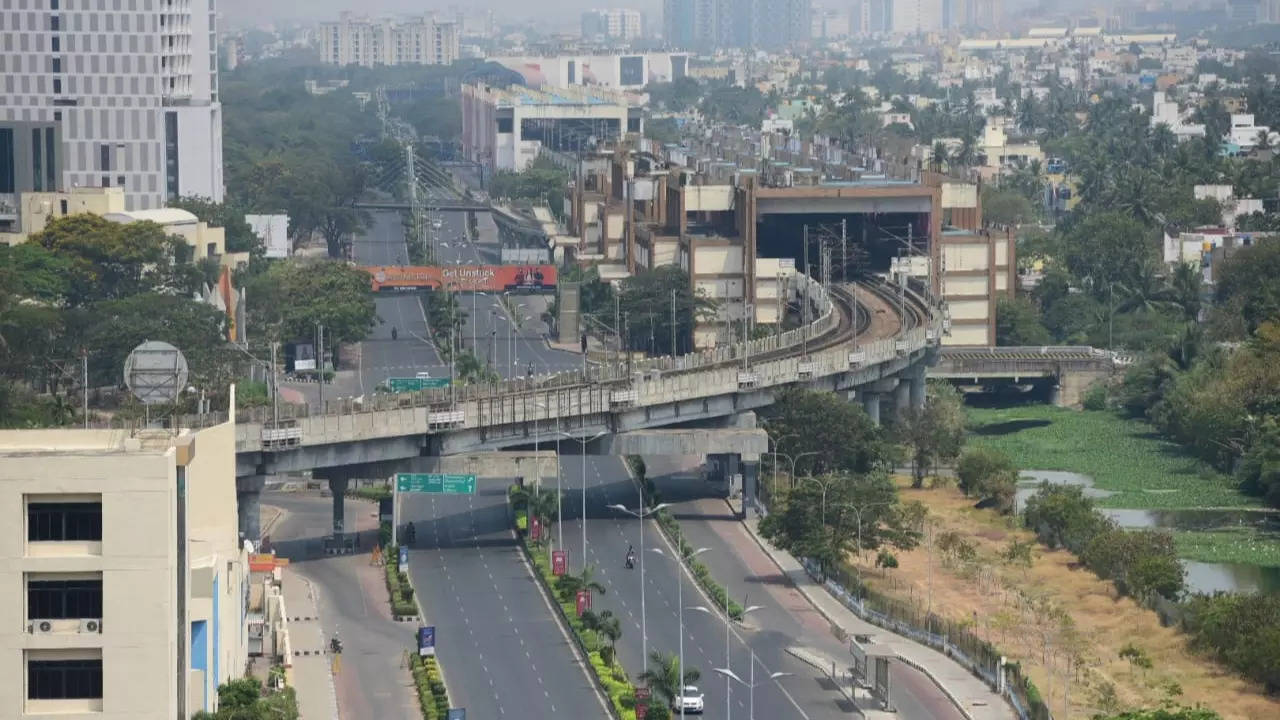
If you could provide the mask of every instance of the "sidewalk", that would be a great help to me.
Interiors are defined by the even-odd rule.
[[[338,720],[337,699],[331,671],[332,656],[326,652],[327,642],[320,624],[316,596],[311,584],[289,565],[282,572],[283,593],[289,617],[290,645],[293,653],[292,664],[292,682],[297,694],[301,720]]]
[[[890,646],[902,661],[926,674],[951,700],[962,713],[971,720],[1011,720],[1016,717],[1013,710],[1003,698],[954,660],[937,651],[897,635],[861,619],[812,579],[796,559],[789,554],[770,545],[758,532],[759,518],[750,512],[743,522],[744,527],[796,588],[826,619],[850,635],[864,633],[874,635],[877,642]]]

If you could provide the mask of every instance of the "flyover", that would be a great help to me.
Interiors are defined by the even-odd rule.
[[[767,406],[787,387],[800,386],[839,392],[860,401],[877,422],[882,401],[890,400],[896,409],[924,402],[924,371],[936,349],[942,319],[922,296],[877,282],[832,286],[830,292],[819,283],[798,275],[817,313],[811,324],[766,338],[686,355],[607,365],[581,371],[507,381],[499,384],[376,396],[364,404],[348,399],[318,407],[256,408],[237,413],[237,487],[243,515],[250,515],[268,475],[309,470],[340,492],[350,478],[384,476],[397,463],[423,457],[540,446],[562,436],[598,440],[584,446],[584,451],[601,454],[614,451],[606,436],[668,428],[686,429],[733,426],[734,418]],[[703,432],[700,442],[687,434],[650,434],[641,441],[650,453],[665,441],[676,452],[724,453],[712,434]],[[741,462],[744,494],[754,498],[757,453],[748,438],[729,464]]]
[[[428,196],[418,201],[417,207],[425,210],[444,211],[457,211],[486,212],[492,209],[488,204],[454,197],[440,197]],[[358,202],[354,204],[355,208],[365,210],[390,210],[411,211],[415,206],[408,201],[400,201],[388,200],[386,201],[372,201]]]
[[[996,381],[1043,383],[1048,385],[1052,403],[1068,407],[1081,405],[1085,392],[1091,384],[1112,374],[1119,368],[1131,364],[1132,358],[1126,354],[1103,350],[1087,346],[964,347],[953,346],[941,348],[935,363],[928,371],[929,377],[948,380],[961,385],[979,386]]]

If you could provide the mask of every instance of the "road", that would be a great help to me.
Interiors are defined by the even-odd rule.
[[[546,342],[547,324],[540,318],[552,298],[545,295],[511,295],[521,318],[519,329],[512,335],[512,319],[495,293],[459,294],[458,300],[461,310],[469,316],[460,337],[466,349],[474,349],[478,357],[491,364],[503,377],[518,377],[528,374],[528,366],[532,362],[536,374],[580,369],[582,360],[580,355],[550,348]],[[440,264],[492,264],[497,262],[496,252],[484,252],[468,238],[465,226],[465,212],[444,212],[437,242],[437,253]]]
[[[417,297],[412,294],[382,293],[375,297],[377,315],[380,320],[362,343],[360,366],[360,394],[370,392],[389,377],[412,377],[419,371],[430,372],[433,377],[448,376],[448,368],[430,342],[426,319]],[[365,265],[395,265],[407,263],[407,252],[400,216],[397,212],[374,212],[369,227],[354,241],[353,248],[356,262]],[[397,340],[390,337],[393,329],[397,330]]]
[[[829,624],[783,581],[777,569],[730,514],[720,487],[706,485],[680,469],[662,458],[652,460],[650,470],[692,546],[710,548],[699,557],[740,604],[762,606],[730,631],[730,666],[741,679],[748,680],[754,651],[756,718],[845,718],[854,708],[815,670],[784,652],[795,645],[847,663],[848,648],[831,634]],[[610,609],[624,621],[620,657],[633,676],[641,671],[640,568],[625,570],[622,562],[629,545],[639,550],[639,521],[606,507],[617,502],[634,509],[639,499],[619,457],[587,457],[588,558],[608,592],[594,602],[597,609]],[[667,558],[646,550],[644,571],[649,649],[675,653],[679,647],[677,581],[683,584],[686,666],[699,669],[708,716],[726,717],[726,680],[712,669],[725,667],[725,629],[722,616],[712,617],[689,607],[710,605],[689,576],[668,559],[672,550],[661,540],[657,526],[651,521],[645,523],[645,548],[661,547]],[[928,678],[904,665],[893,665],[894,700],[902,718],[947,720],[962,717]],[[564,536],[570,550],[570,568],[577,571],[580,551],[580,458],[565,457],[563,485],[567,489]],[[750,693],[735,684],[730,693],[732,717],[747,717]],[[773,681],[768,679],[773,672],[793,673]]]
[[[421,720],[421,715],[408,670],[402,665],[404,652],[413,646],[413,626],[391,620],[382,569],[369,566],[368,554],[333,556],[323,554],[322,539],[332,532],[332,499],[313,494],[273,493],[265,493],[261,501],[286,511],[271,532],[277,553],[290,559],[290,568],[309,580],[317,592],[321,623],[325,637],[339,636],[345,645],[334,680],[341,720],[364,720],[375,717],[388,720]],[[363,547],[373,543],[376,506],[365,501],[346,500],[346,517],[358,528],[366,528]]]
[[[429,622],[436,626],[437,643],[454,705],[467,707],[469,718],[521,718],[601,717],[605,710],[518,549],[510,529],[506,498],[507,481],[482,479],[474,496],[404,494],[401,522],[414,522],[418,541],[410,551],[410,571]]]

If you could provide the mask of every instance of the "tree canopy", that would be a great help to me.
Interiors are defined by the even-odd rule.
[[[330,260],[292,260],[287,262],[272,263],[266,271],[250,279],[245,286],[250,326],[278,341],[287,342],[314,336],[316,324],[324,325],[326,337],[334,344],[362,340],[378,320],[368,272],[342,262]]]

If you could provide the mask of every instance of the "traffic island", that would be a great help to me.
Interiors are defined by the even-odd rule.
[[[414,601],[415,592],[406,571],[402,571],[399,565],[400,555],[398,546],[388,544],[380,555],[384,559],[386,584],[389,592],[390,605],[392,618],[398,622],[418,622],[420,618],[417,605]]]

